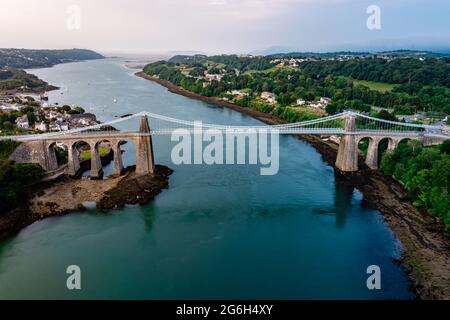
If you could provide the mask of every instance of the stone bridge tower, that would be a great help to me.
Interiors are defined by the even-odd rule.
[[[338,151],[336,162],[336,167],[340,170],[346,172],[352,172],[358,170],[358,162],[357,141],[356,136],[349,133],[356,132],[356,115],[349,113],[345,115],[344,135],[342,135]]]
[[[154,173],[154,158],[152,138],[150,134],[150,129],[147,116],[143,115],[140,120],[140,127],[139,132],[145,134],[136,138],[136,174],[145,174]]]

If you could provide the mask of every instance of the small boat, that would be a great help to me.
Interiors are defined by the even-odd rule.
[[[115,97],[113,101],[115,102],[113,103],[117,103],[117,99]]]

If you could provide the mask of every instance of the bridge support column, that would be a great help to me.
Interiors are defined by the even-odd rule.
[[[76,143],[73,143],[68,145],[68,175],[73,177],[74,176],[75,176],[80,168],[79,155],[79,153],[76,147]]]
[[[98,149],[98,143],[94,143],[90,145],[91,153],[91,170],[90,174],[91,178],[97,179],[102,177],[103,172],[102,167],[100,156]]]
[[[400,141],[395,140],[391,138],[391,139],[388,140],[388,146],[387,150],[390,151],[391,151],[395,150],[399,142]]]
[[[379,140],[377,139],[370,139],[365,164],[371,169],[377,169],[378,167],[378,152]]]
[[[338,169],[344,172],[352,172],[358,170],[358,157],[356,136],[349,134],[344,134],[341,138],[338,151],[336,162],[335,164]],[[356,116],[352,114],[347,114],[345,117],[345,124],[344,131],[349,133],[355,131],[356,127]]]
[[[153,150],[152,137],[148,134],[150,133],[150,129],[148,121],[147,116],[142,116],[140,120],[140,131],[143,135],[139,136],[136,140],[136,173],[140,175],[153,174],[154,172],[154,155]]]
[[[48,146],[46,141],[43,141],[44,157],[44,161],[45,165],[44,169],[47,171],[53,171],[58,169],[58,165],[55,151],[53,147],[52,146]]]
[[[114,156],[114,164],[113,175],[119,176],[120,175],[123,173],[123,166],[122,155],[120,147],[120,141],[113,143],[112,145]]]

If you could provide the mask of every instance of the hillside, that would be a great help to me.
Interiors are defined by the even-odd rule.
[[[55,87],[50,85],[46,82],[33,75],[21,70],[9,67],[0,70],[0,92],[6,91],[21,90],[29,92],[40,92],[49,91],[55,89]]]
[[[22,69],[30,68],[49,67],[61,63],[98,59],[104,58],[105,57],[93,51],[84,49],[51,50],[12,49],[0,49],[0,68],[10,67]]]

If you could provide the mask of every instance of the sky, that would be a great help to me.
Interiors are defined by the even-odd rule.
[[[151,0],[0,0],[0,47],[29,48],[86,48],[105,53],[158,53],[180,51],[195,51],[209,53],[243,53],[256,52],[272,47],[276,51],[326,51],[349,50],[370,51],[406,48],[413,49],[450,50],[450,0],[444,0]],[[370,5],[379,7],[379,15],[374,15],[374,11],[366,12]],[[367,24],[367,19],[372,19],[370,29]],[[374,29],[374,21],[379,22]]]

